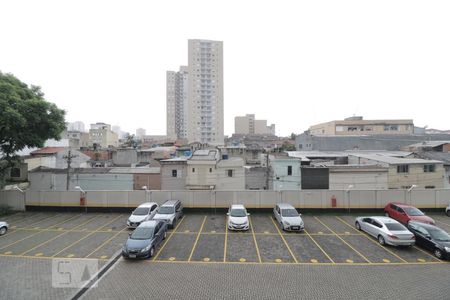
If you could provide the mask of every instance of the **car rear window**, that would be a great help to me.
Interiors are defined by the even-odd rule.
[[[395,231],[403,231],[407,229],[402,225],[397,223],[388,223],[386,224],[385,224],[388,230]]]

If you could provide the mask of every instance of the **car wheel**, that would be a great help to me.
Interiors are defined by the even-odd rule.
[[[6,227],[2,227],[1,229],[0,227],[0,236],[4,235],[5,233],[6,235],[7,229]]]
[[[380,245],[385,245],[385,240],[383,236],[379,235],[378,237],[378,241]]]
[[[443,254],[442,250],[436,248],[434,251],[434,255],[439,259],[442,259],[443,255]]]
[[[149,257],[153,257],[155,251],[154,247],[151,247]]]
[[[447,210],[446,213],[447,216],[450,217],[450,210]]]
[[[163,236],[163,240],[166,239],[167,235],[167,231],[165,231]]]
[[[172,229],[175,228],[177,221],[177,219],[174,219],[173,224],[171,226]]]
[[[356,221],[355,225],[356,229],[360,231],[361,229],[361,227],[358,221],[357,223]]]

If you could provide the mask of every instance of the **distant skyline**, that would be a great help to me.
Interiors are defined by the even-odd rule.
[[[368,119],[413,119],[416,126],[450,130],[448,111],[450,100],[450,17],[450,1],[314,1],[310,2],[288,1],[246,1],[242,2],[203,0],[159,2],[137,1],[17,1],[0,1],[0,25],[3,30],[0,45],[0,71],[16,75],[22,82],[41,86],[47,100],[67,111],[66,122],[83,121],[87,128],[91,123],[102,122],[120,126],[122,130],[132,133],[138,128],[144,128],[151,135],[166,134],[166,70],[176,70],[187,61],[188,39],[206,39],[223,41],[224,59],[224,119],[226,136],[234,132],[234,116],[254,114],[275,124],[277,135],[288,136],[291,132],[302,133],[311,125],[358,115]]]

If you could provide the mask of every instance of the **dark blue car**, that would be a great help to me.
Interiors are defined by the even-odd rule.
[[[122,255],[126,258],[149,258],[153,256],[155,252],[156,247],[166,238],[167,234],[167,222],[160,220],[149,220],[141,223],[134,231],[129,237],[122,250]]]

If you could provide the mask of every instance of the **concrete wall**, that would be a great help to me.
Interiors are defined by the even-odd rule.
[[[340,172],[330,169],[329,178],[329,189],[347,189],[348,185],[353,185],[353,189],[388,189],[388,179],[387,172],[373,172],[369,171],[365,172]]]
[[[444,188],[444,168],[442,164],[435,164],[435,172],[424,172],[423,167],[424,169],[424,164],[409,164],[409,173],[397,173],[397,166],[393,165],[389,167],[388,176],[388,188],[394,189],[399,188],[403,188],[406,186],[416,185],[419,188],[431,187],[436,188]]]
[[[161,164],[161,189],[166,190],[185,190],[186,186],[187,168],[187,164]],[[173,178],[173,170],[176,170],[177,176]]]
[[[169,199],[177,199],[182,201],[185,207],[190,208],[200,207],[205,208],[225,208],[234,203],[241,203],[250,208],[272,208],[275,204],[280,202],[289,203],[299,208],[331,208],[331,200],[334,196],[337,201],[337,208],[383,208],[387,202],[397,201],[407,203],[422,208],[444,208],[450,203],[450,189],[422,190],[416,189],[410,192],[402,190],[351,190],[347,192],[343,190],[297,191],[93,191],[87,190],[86,199],[88,207],[135,207],[144,202],[154,201],[160,204]],[[21,200],[25,197],[26,205],[43,206],[79,206],[79,199],[82,192],[74,191],[63,192],[55,191],[28,191],[24,194],[14,191],[1,191],[0,196],[0,204],[8,204],[19,210],[24,208]]]
[[[74,190],[75,186],[79,186],[86,190],[134,190],[133,181],[133,174],[75,174],[71,173],[69,185],[69,190]],[[29,173],[30,190],[35,191],[49,190],[58,191],[66,191],[66,174],[53,174],[49,172],[35,172],[33,173]]]
[[[0,206],[7,206],[16,211],[21,211],[25,210],[25,199],[26,195],[23,193],[19,191],[13,190],[9,191],[0,191]]]

